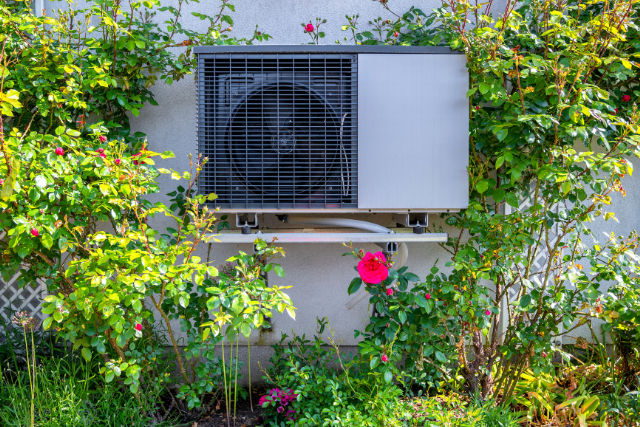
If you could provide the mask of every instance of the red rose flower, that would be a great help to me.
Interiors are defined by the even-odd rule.
[[[142,329],[142,325],[138,323],[135,325],[135,329],[139,331],[143,330]]]
[[[310,23],[305,26],[305,31],[310,33],[314,31],[315,27],[314,29],[314,26]]]
[[[491,312],[488,308],[485,312],[485,315],[489,316],[491,313]]]
[[[107,142],[105,141],[107,140],[106,136],[101,135],[100,137],[99,135],[99,139],[101,143]]]
[[[120,165],[121,163],[121,159],[117,158],[119,159],[115,159],[115,163],[116,165]]]
[[[96,151],[99,153],[104,153],[104,148],[98,148]]]
[[[615,110],[616,115],[617,114],[619,110],[618,109],[617,107]]]
[[[102,158],[106,158],[106,154],[102,152],[103,153],[101,153],[98,155]]]
[[[622,97],[622,101],[625,102],[629,102],[631,99],[632,98],[628,95],[623,95]]]
[[[36,228],[32,228],[34,229],[31,229],[31,233],[34,237],[38,237],[39,236],[39,232]]]
[[[398,32],[394,32],[394,37],[397,37],[395,38],[399,37],[399,33]]]
[[[428,292],[425,296],[426,300],[428,300],[432,297],[431,296]]]
[[[390,288],[386,290],[386,294],[389,296],[393,295],[393,291],[394,293],[393,289],[390,289]]]
[[[388,358],[384,353],[381,358],[382,362],[385,362],[385,364],[388,360]]]
[[[0,185],[3,185],[4,181],[3,179],[0,179]]]
[[[363,281],[368,284],[377,284],[387,279],[389,274],[387,268],[384,264],[386,259],[383,253],[379,251],[374,254],[368,252],[358,264],[357,269]]]
[[[63,156],[65,154],[64,150],[60,147],[57,147],[55,150],[55,154],[59,156]]]

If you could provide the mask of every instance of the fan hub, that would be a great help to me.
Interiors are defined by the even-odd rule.
[[[286,129],[279,129],[278,132],[273,135],[271,142],[272,149],[277,152],[281,154],[287,154],[292,152],[295,148],[296,144],[296,140],[294,134],[290,130]]]

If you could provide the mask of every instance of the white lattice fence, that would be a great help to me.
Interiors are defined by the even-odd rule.
[[[537,273],[543,271],[546,267],[549,260],[549,253],[546,246],[554,247],[558,238],[558,223],[550,230],[547,236],[538,236],[538,241],[542,243],[538,245],[529,273]],[[506,296],[501,300],[501,332],[506,331],[508,320],[508,310],[507,303],[518,299],[519,287],[513,287],[508,290],[508,301]],[[529,196],[520,200],[519,210],[525,210],[532,207],[536,201],[531,194]],[[509,205],[505,204],[505,214],[509,214],[513,212],[513,208]],[[553,208],[557,214],[562,210],[561,206],[557,205]],[[562,336],[554,343],[558,346],[562,346]],[[561,323],[559,327],[562,334],[564,327]],[[524,266],[520,264],[519,268],[524,272]]]
[[[38,319],[43,320],[44,316],[41,312],[42,298],[46,290],[46,285],[40,281],[38,287],[27,286],[20,289],[17,284],[19,273],[6,282],[0,278],[0,314],[6,322],[11,322],[10,313],[13,311],[26,311]],[[0,339],[3,339],[3,332],[0,328]],[[0,240],[4,238],[4,232],[0,236]]]

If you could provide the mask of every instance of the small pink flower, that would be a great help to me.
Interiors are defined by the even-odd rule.
[[[277,412],[280,413],[284,412],[284,408],[281,406],[277,408]]]
[[[64,150],[60,147],[57,147],[55,150],[55,154],[59,156],[63,156],[65,154]]]
[[[135,329],[139,331],[143,330],[142,329],[142,325],[138,323],[135,325]]]
[[[0,179],[0,185],[3,185],[4,184],[4,180],[2,179]]]
[[[387,268],[384,264],[386,259],[383,253],[379,251],[374,254],[368,252],[358,264],[357,269],[363,281],[368,284],[377,284],[387,279],[389,274]]]
[[[399,37],[399,33],[398,32],[394,32],[394,36],[395,38]]]
[[[98,148],[96,151],[99,153],[104,153],[104,148]]]
[[[31,233],[34,237],[38,237],[39,236],[39,232],[36,228],[32,228],[34,229],[31,229]]]
[[[478,110],[481,108],[479,106],[475,106],[475,109]]]
[[[622,97],[622,101],[625,102],[629,102],[631,100],[631,96],[627,95],[623,95]]]
[[[384,353],[381,358],[382,362],[385,362],[385,364],[388,360],[388,358]]]
[[[426,300],[429,300],[431,298],[431,294],[427,293],[425,296]]]
[[[121,163],[121,159],[117,158],[119,159],[115,159],[115,163],[116,165],[120,165]]]
[[[315,28],[314,27],[311,23],[310,23],[305,26],[305,31],[309,33],[313,32]]]
[[[489,316],[491,313],[491,312],[488,308],[485,312],[485,315]]]
[[[102,152],[103,153],[101,153],[98,155],[102,158],[106,158],[106,154]]]
[[[548,357],[547,356],[546,352],[542,352],[542,357],[544,358]]]
[[[106,136],[102,135],[98,137],[100,138],[99,139],[101,143],[107,142],[105,141],[107,140]]]
[[[394,293],[393,289],[390,289],[390,288],[386,290],[386,294],[389,296],[393,295],[393,291]]]
[[[386,324],[387,329],[390,325],[389,323],[386,323]]]

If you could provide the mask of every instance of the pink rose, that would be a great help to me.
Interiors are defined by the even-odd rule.
[[[399,33],[398,32],[394,32],[394,36],[395,38],[399,37]]]
[[[305,31],[310,33],[314,31],[315,27],[314,29],[314,26],[310,23],[305,26]]]
[[[64,150],[60,147],[57,147],[55,150],[55,154],[59,156],[63,156],[65,154]]]
[[[38,237],[39,236],[39,232],[36,228],[32,228],[34,229],[31,229],[31,233],[34,237]]]
[[[138,323],[135,325],[135,329],[139,331],[143,330],[142,329],[142,325]]]
[[[368,284],[377,284],[387,279],[389,274],[387,268],[384,264],[386,259],[383,253],[379,251],[374,254],[368,252],[358,264],[357,269],[363,281]]]
[[[425,296],[426,300],[428,300],[432,297],[431,296],[428,292]]]
[[[2,179],[0,179],[0,185],[3,185],[4,184],[4,180]]]
[[[106,158],[106,154],[102,152],[103,153],[101,153],[98,155],[102,158]]]
[[[393,295],[393,291],[394,293],[393,289],[390,289],[390,288],[386,290],[386,294],[389,296]]]
[[[384,353],[381,358],[382,362],[387,362],[388,360],[388,358]]]
[[[98,148],[96,151],[99,153],[104,153],[104,148]]]
[[[622,101],[625,102],[629,102],[631,99],[632,98],[628,95],[623,95],[622,97]]]
[[[115,163],[116,165],[120,165],[121,163],[121,159],[117,158],[119,159],[115,159]]]
[[[546,352],[542,352],[542,357],[544,358],[548,357],[547,356]]]
[[[101,135],[100,137],[99,135],[99,139],[101,143],[107,142],[105,141],[107,140],[106,136]]]
[[[488,308],[485,312],[485,315],[489,316],[491,313],[491,312]]]

